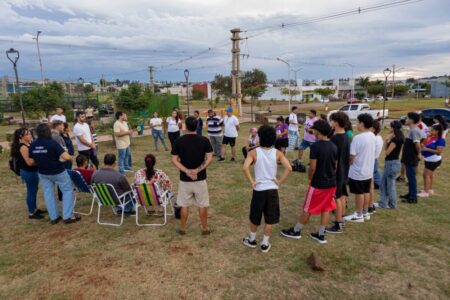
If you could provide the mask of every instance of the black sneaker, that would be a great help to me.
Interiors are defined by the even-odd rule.
[[[36,209],[35,214],[46,214],[47,212],[47,210],[43,209]]]
[[[256,239],[252,241],[251,242],[248,236],[244,238],[243,239],[243,244],[248,247],[251,248],[256,248],[257,244],[257,243]]]
[[[371,214],[375,213],[376,211],[375,207],[373,206],[368,208],[368,213]]]
[[[319,235],[319,233],[312,233],[311,232],[310,237],[313,239],[317,241],[321,244],[323,244],[327,243],[327,241],[324,235]]]
[[[217,160],[220,161],[225,161],[225,159],[221,157]]]
[[[33,214],[29,215],[28,218],[31,219],[42,219],[45,217],[40,214],[36,213]]]
[[[336,224],[333,226],[327,227],[326,230],[327,233],[335,234],[339,234],[343,232],[343,230],[339,227],[338,223],[334,223]]]
[[[57,224],[58,222],[62,220],[62,217],[59,217],[53,220],[50,220],[50,224],[53,225]]]
[[[270,252],[268,251],[271,249],[271,245],[269,242],[266,246],[266,244],[261,244],[261,251],[264,253]]]
[[[400,176],[396,178],[396,181],[399,182],[404,182],[407,180],[403,177]]]
[[[409,198],[410,199],[402,199],[402,202],[405,203],[413,204],[417,204],[417,199],[413,199]]]
[[[288,238],[297,239],[297,240],[301,239],[301,231],[296,232],[292,226],[291,228],[282,230],[280,232],[281,235]]]
[[[235,158],[231,158],[230,162],[231,161],[234,162],[235,160]]]
[[[406,200],[410,198],[410,195],[408,194],[404,194],[406,195],[401,195],[400,198],[405,199],[406,199]]]

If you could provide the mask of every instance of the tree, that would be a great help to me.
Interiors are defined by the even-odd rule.
[[[314,90],[314,92],[320,95],[321,95],[322,98],[326,98],[331,95],[335,93],[335,90],[330,88],[318,88]]]
[[[258,97],[265,92],[267,88],[266,83],[267,85],[267,78],[266,74],[262,71],[257,69],[252,69],[254,70],[245,72],[243,77],[241,80],[242,92],[244,96],[250,96],[251,102],[251,110],[252,122],[253,120],[253,109],[254,99]]]
[[[281,91],[281,94],[284,95],[290,95],[291,101],[293,97],[300,94],[300,91],[296,89],[283,88]]]
[[[216,75],[215,75],[214,79],[211,84],[212,89],[216,90],[218,95],[221,95],[227,97],[231,97],[231,85],[232,87],[231,81],[231,77],[218,74]]]
[[[88,84],[83,87],[83,91],[86,96],[87,97],[88,97],[90,93],[94,92],[94,89],[92,85],[90,84]]]
[[[359,80],[359,84],[365,91],[365,97],[369,96],[368,95],[368,90],[367,90],[370,83],[370,78],[368,77],[360,77]]]
[[[368,94],[374,96],[385,93],[384,92],[384,84],[381,80],[378,80],[370,82],[367,88]]]
[[[53,82],[48,85],[44,86],[37,86],[23,93],[23,104],[25,112],[31,115],[37,116],[44,112],[46,118],[50,113],[54,111],[56,106],[62,106],[66,111],[70,111],[70,104],[66,101],[64,101],[64,86],[56,82]],[[13,102],[16,108],[20,110],[20,106],[18,94],[14,94],[13,97]],[[65,113],[69,116],[71,114]]]
[[[115,103],[118,108],[128,112],[139,111],[144,109],[147,107],[152,95],[151,91],[147,90],[143,91],[142,86],[136,82],[131,82],[127,90],[121,90],[119,94],[115,99]]]

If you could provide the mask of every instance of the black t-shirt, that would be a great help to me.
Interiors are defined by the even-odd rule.
[[[336,173],[336,179],[339,184],[346,182],[348,178],[349,169],[350,165],[350,142],[348,137],[346,133],[336,134],[331,137],[330,141],[337,146],[337,151],[338,163]]]
[[[16,157],[18,165],[18,168],[24,170],[31,172],[33,172],[37,171],[37,167],[35,166],[29,166],[24,159],[20,151],[20,150],[22,147],[26,147],[27,148],[26,150],[27,152],[29,148],[26,144],[20,143],[19,148],[19,152],[17,153],[17,157]]]
[[[402,149],[403,141],[399,140],[392,140],[387,144],[387,148],[389,148],[390,144],[395,143],[396,146],[389,155],[386,155],[385,159],[386,161],[397,160],[399,159],[401,150]]]
[[[331,188],[336,186],[336,162],[338,158],[338,150],[335,144],[329,141],[324,141],[320,140],[311,145],[310,150],[310,159],[317,159],[317,164],[315,172],[311,181],[311,186],[315,188],[322,189],[326,189]]]
[[[177,139],[174,143],[174,146],[171,153],[173,155],[178,155],[182,164],[189,169],[195,169],[199,167],[205,161],[205,157],[206,153],[210,153],[214,151],[213,150],[209,140],[205,137],[191,134],[187,134]],[[206,169],[202,171],[197,174],[197,181],[205,180],[207,178]],[[186,182],[190,182],[194,181],[186,175],[186,173],[180,171],[180,180]]]
[[[29,152],[29,156],[34,160],[40,174],[49,175],[55,175],[61,173],[65,171],[65,167],[64,163],[60,161],[60,155],[66,151],[57,143],[53,140],[49,139],[37,139],[30,145]]]

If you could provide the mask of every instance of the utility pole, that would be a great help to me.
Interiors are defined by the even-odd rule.
[[[38,55],[40,67],[40,71],[41,77],[42,85],[45,86],[45,82],[43,73],[43,69],[41,57],[39,43],[39,35],[43,32],[41,31],[37,31],[37,34],[35,38],[32,38],[36,40]]]
[[[153,93],[155,92],[154,85],[154,66],[149,66],[150,78],[150,83],[149,87],[151,92]]]
[[[232,36],[232,51],[231,49],[232,55],[232,69],[231,73],[232,89],[232,98],[237,99],[238,103],[239,116],[242,116],[242,100],[240,74],[240,52],[239,41],[241,40],[240,36],[240,32],[241,32],[240,28],[235,28],[231,30]]]
[[[393,64],[392,69],[393,67],[392,72],[393,76],[392,83],[392,100],[394,100],[395,92],[395,64]]]
[[[276,59],[281,62],[287,65],[288,67],[288,94],[289,100],[288,102],[289,112],[291,112],[291,84],[290,75],[291,67],[289,63],[285,60],[282,59],[278,57]]]

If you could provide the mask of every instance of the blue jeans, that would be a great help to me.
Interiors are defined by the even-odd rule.
[[[152,129],[152,135],[154,139],[154,144],[156,151],[158,148],[158,139],[160,139],[162,144],[167,151],[167,147],[165,143],[164,135],[162,130],[160,130]]]
[[[380,186],[381,182],[381,176],[379,170],[379,160],[377,159],[375,159],[374,170],[373,176],[374,180],[374,184],[378,186]]]
[[[51,175],[39,174],[40,180],[41,180],[44,197],[50,220],[54,220],[59,217],[59,213],[58,206],[55,196],[54,189],[56,183],[61,190],[63,195],[62,211],[63,219],[69,219],[74,216],[73,209],[74,195],[72,182],[70,177],[66,170],[60,173],[55,175]]]
[[[406,170],[406,174],[408,181],[408,186],[409,192],[408,194],[410,199],[416,200],[417,198],[417,185],[416,172],[417,166],[405,165]]]
[[[34,172],[28,171],[21,169],[20,171],[20,175],[22,179],[25,183],[27,188],[27,193],[26,200],[28,211],[30,215],[34,213],[36,211],[37,205],[36,206],[37,198],[37,194],[39,183],[39,176],[37,171]]]
[[[379,204],[381,208],[397,208],[397,199],[396,182],[395,180],[401,168],[401,164],[399,160],[389,160],[384,162],[385,164],[381,179],[380,186],[380,199]]]
[[[118,149],[118,158],[119,172],[121,173],[125,173],[125,170],[131,170],[132,162],[130,147],[129,145],[127,148],[122,149]]]
[[[298,131],[294,131],[288,130],[289,145],[289,149],[292,150],[298,147],[298,139],[299,139],[298,135]]]

